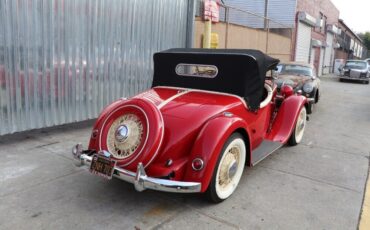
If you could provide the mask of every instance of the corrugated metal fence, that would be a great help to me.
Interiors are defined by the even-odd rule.
[[[118,98],[130,96],[149,87],[152,79],[152,53],[172,47],[184,47],[186,43],[188,0],[52,0],[1,0],[0,6],[0,135],[13,132],[79,121],[97,117],[103,107]]]

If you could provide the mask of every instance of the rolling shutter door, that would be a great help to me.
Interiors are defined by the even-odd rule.
[[[311,47],[311,27],[303,23],[299,22],[298,24],[297,33],[297,39],[295,57],[295,61],[298,61],[308,63],[309,61],[309,54]]]

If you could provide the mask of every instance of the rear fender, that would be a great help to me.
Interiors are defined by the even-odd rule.
[[[302,107],[306,104],[307,100],[304,96],[292,95],[284,100],[279,109],[271,130],[267,136],[266,139],[273,141],[277,141],[285,144],[288,140],[295,126],[296,120]]]
[[[220,153],[222,149],[224,144],[232,133],[239,129],[243,129],[246,132],[249,143],[249,135],[248,127],[246,122],[240,118],[235,116],[227,117],[222,115],[214,118],[207,122],[202,129],[199,134],[193,146],[186,168],[184,177],[184,181],[201,182],[202,186],[201,192],[205,192],[209,184],[211,179]],[[192,162],[195,158],[199,158],[203,160],[204,164],[203,170],[195,171],[192,167]],[[250,148],[247,154],[251,153]],[[247,146],[251,147],[250,146],[247,142]]]

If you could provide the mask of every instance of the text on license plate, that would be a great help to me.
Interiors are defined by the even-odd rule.
[[[111,159],[101,155],[95,154],[94,153],[92,160],[90,168],[90,172],[97,175],[101,176],[108,179],[111,179],[113,174],[114,169],[116,162],[117,161],[111,160]]]

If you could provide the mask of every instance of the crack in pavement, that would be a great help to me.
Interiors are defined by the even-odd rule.
[[[43,144],[33,147],[37,149],[38,148],[42,148],[46,146],[48,146],[60,143],[59,141],[55,141],[57,142],[52,142],[44,144]]]
[[[316,182],[327,185],[346,190],[360,194],[362,194],[362,191],[359,191],[354,189],[339,185],[333,184],[329,182],[321,180],[316,179],[311,177],[298,174],[293,173],[283,170],[271,168],[264,166],[259,166],[259,167],[271,170],[276,171],[281,173],[290,175],[303,178]]]
[[[349,152],[333,148],[325,147],[324,147],[320,145],[315,145],[302,143],[299,145],[301,145],[312,148],[316,148],[328,150],[335,151],[347,154],[356,156],[361,157],[365,157],[365,158],[368,156],[364,155],[362,154],[364,153],[359,153]],[[364,154],[366,154],[365,152]]]

